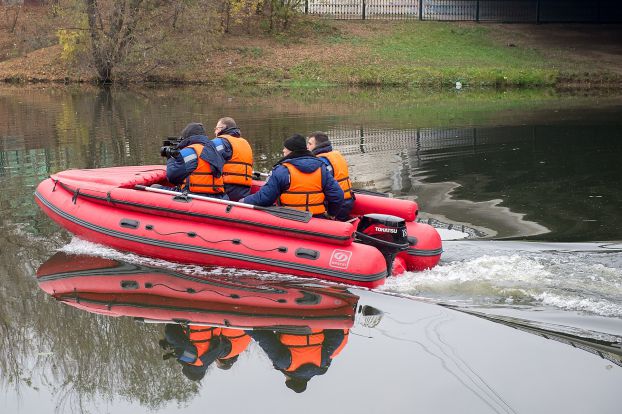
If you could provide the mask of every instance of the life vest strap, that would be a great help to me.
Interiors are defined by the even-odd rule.
[[[207,339],[191,340],[189,341],[194,344],[210,342],[213,338],[214,337]]]
[[[290,345],[292,344],[285,345],[289,348],[307,348],[312,347],[321,346],[323,342],[318,342],[320,343],[312,343],[296,345]]]
[[[225,336],[230,339],[237,339],[242,338],[248,335],[245,333],[240,333],[242,334],[234,335],[223,334],[223,336]]]
[[[301,194],[308,195],[319,194],[323,194],[323,192],[321,191],[289,191],[289,190],[283,193],[292,194]]]
[[[188,330],[192,333],[197,332],[205,332],[214,331],[217,329],[213,327],[207,327],[205,328],[195,329],[191,328]]]
[[[196,187],[203,187],[216,188],[220,188],[224,189],[224,185],[208,184],[194,184],[191,186]]]
[[[186,333],[191,333],[189,334],[204,332],[213,332],[217,330],[219,328],[211,327],[207,327],[205,328],[196,329],[192,328],[188,328],[188,329]]]
[[[228,164],[230,164],[245,165],[251,168],[253,167],[253,165],[249,163],[240,161],[227,161]]]
[[[282,203],[281,201],[280,205],[283,206],[296,206],[300,207],[307,206],[321,206],[325,204],[323,203],[301,203],[303,204],[295,203]]]
[[[245,166],[244,173],[225,171],[223,171],[223,177],[230,176],[236,176],[243,177],[246,179],[251,179],[252,181],[253,175],[252,176],[253,169],[253,165],[249,163],[240,161],[227,161],[227,164],[241,165]],[[250,173],[249,171],[250,168]]]
[[[223,172],[222,176],[240,176],[250,178],[252,179],[252,174],[241,173]]]

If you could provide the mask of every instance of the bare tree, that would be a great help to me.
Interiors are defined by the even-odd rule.
[[[115,66],[121,61],[135,41],[135,31],[140,21],[146,14],[144,8],[149,1],[139,0],[84,0],[85,2],[94,64],[101,82],[109,84],[112,80],[112,73]]]
[[[21,10],[22,10],[22,4],[15,4],[7,7],[5,11],[5,15],[9,24],[9,33],[15,33],[16,28]],[[9,15],[11,11],[14,15],[10,16]]]

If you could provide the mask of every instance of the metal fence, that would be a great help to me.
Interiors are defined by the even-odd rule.
[[[526,22],[539,23],[569,22],[600,23],[622,22],[622,0],[304,0],[304,13],[337,19],[409,19],[447,21]]]
[[[482,149],[493,151],[489,146],[502,148],[501,144],[508,144],[535,139],[535,126],[514,126],[454,128],[427,128],[397,129],[354,127],[341,126],[327,131],[335,148],[346,156],[362,154],[374,154],[373,158],[365,160],[371,165],[377,161],[381,164],[386,163],[382,154],[394,154],[404,150],[421,161],[443,158],[449,158],[458,157],[466,153],[474,153]]]

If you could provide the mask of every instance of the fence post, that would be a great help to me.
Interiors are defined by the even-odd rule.
[[[362,20],[365,20],[366,18],[366,1],[364,0],[362,0]]]
[[[308,5],[308,0],[305,0],[304,9],[305,15],[309,14],[308,13],[308,9],[309,3]]]
[[[364,130],[362,126],[360,128],[360,134],[359,147],[361,151],[361,153],[365,153],[365,141]]]
[[[476,22],[479,22],[480,12],[480,2],[481,1],[477,0],[476,5]]]
[[[418,0],[419,6],[419,19],[420,21],[423,20],[422,17],[423,4],[423,0]]]
[[[536,5],[536,24],[540,24],[540,0],[537,0]]]

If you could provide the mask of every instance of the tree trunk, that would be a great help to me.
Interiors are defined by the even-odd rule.
[[[97,0],[84,0],[85,2],[91,42],[93,61],[101,83],[111,83],[113,70],[115,66],[123,60],[126,53],[133,43],[134,32],[141,17],[141,6],[144,0],[113,0],[110,16],[109,30],[105,30],[102,18],[102,7]]]
[[[19,17],[22,7],[21,5],[17,5],[13,7],[14,11],[14,14],[12,19],[12,23],[10,29],[10,33],[15,33],[16,28]]]

